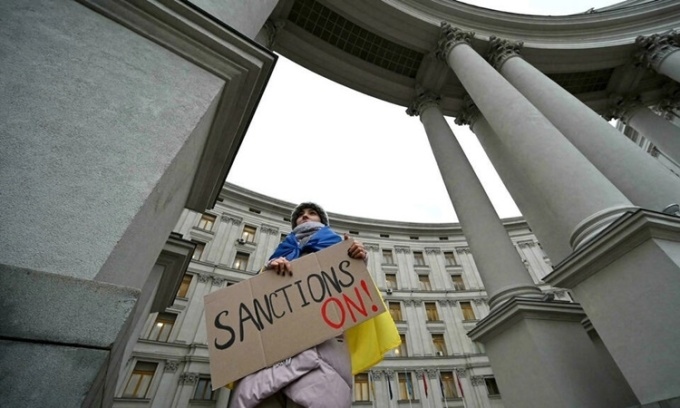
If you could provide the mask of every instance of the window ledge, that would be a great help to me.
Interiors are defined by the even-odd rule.
[[[129,404],[138,404],[143,405],[141,404],[148,405],[151,401],[151,399],[147,398],[138,398],[124,397],[120,397],[118,398],[114,398],[114,401],[119,402],[125,402]]]

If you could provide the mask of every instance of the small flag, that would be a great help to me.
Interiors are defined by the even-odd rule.
[[[409,402],[413,397],[413,390],[412,381],[410,373],[406,372],[405,371],[407,390]]]
[[[427,383],[425,374],[423,371],[422,375],[424,387],[424,392],[427,399],[428,396],[428,383]]]
[[[393,398],[393,394],[391,384],[391,376],[389,375],[387,375],[387,379],[389,395],[391,401]]]
[[[457,374],[458,373],[454,371],[454,373],[456,380],[457,385],[459,389],[461,398],[464,398],[464,394],[463,389],[458,376]]]

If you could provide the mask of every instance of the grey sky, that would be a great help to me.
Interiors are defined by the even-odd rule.
[[[227,180],[240,186],[290,202],[316,201],[329,211],[350,215],[382,219],[416,222],[453,222],[457,219],[419,119],[405,115],[405,108],[375,99],[330,81],[280,57],[271,79]],[[469,128],[456,126],[448,117],[451,126],[501,218],[520,216],[519,212]],[[561,15],[572,14],[616,3],[611,0],[511,0],[468,0],[470,4],[520,13]]]

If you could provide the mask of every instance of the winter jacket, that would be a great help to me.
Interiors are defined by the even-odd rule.
[[[247,376],[241,380],[233,391],[230,408],[246,408],[257,407],[275,394],[280,392],[292,402],[306,408],[347,408],[351,406],[351,396],[352,378],[350,357],[342,335],[324,342],[319,345],[304,351],[291,358]]]

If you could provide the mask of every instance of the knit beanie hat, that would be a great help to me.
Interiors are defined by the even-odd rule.
[[[316,203],[310,202],[303,202],[296,207],[291,214],[291,227],[293,230],[296,226],[297,219],[302,213],[303,209],[311,209],[317,212],[320,218],[321,223],[327,226],[329,225],[328,216],[324,209]]]

